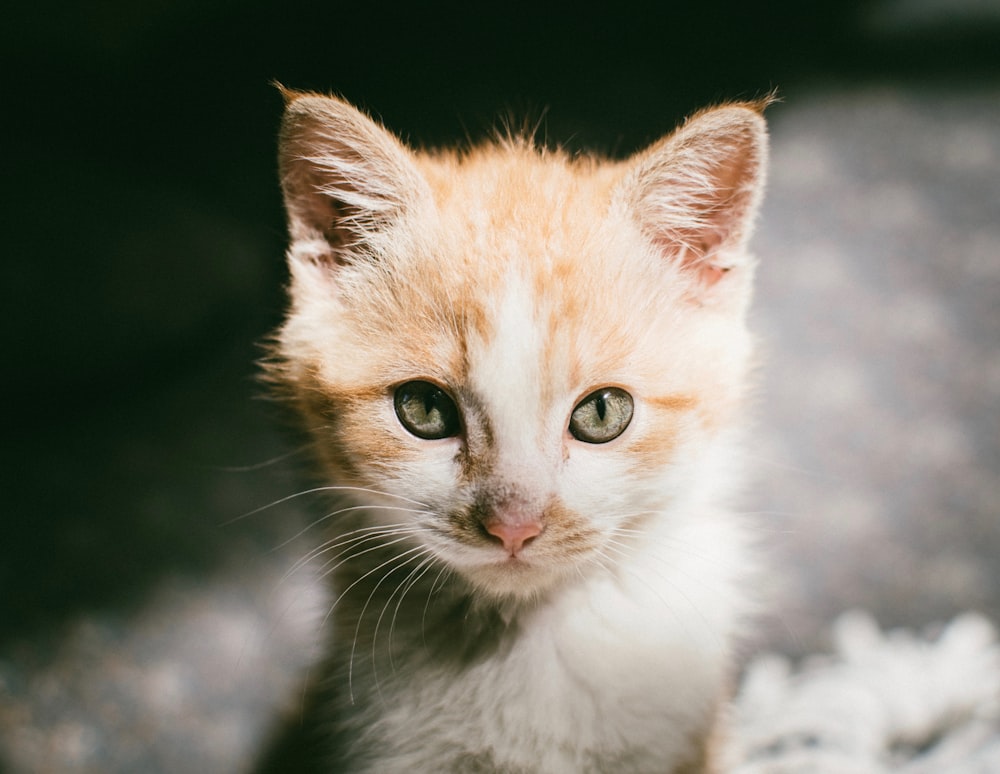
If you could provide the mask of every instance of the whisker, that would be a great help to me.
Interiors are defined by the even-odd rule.
[[[328,491],[329,487],[323,486],[300,491],[283,497],[222,522],[222,526],[228,526],[236,522],[255,515],[271,508],[278,506],[295,499],[317,493]]]
[[[722,648],[722,643],[717,633],[691,598],[675,583],[660,572],[655,575],[668,586],[686,602],[689,607],[698,617],[704,626],[705,630],[718,647]],[[682,627],[686,628],[685,623],[673,608],[648,581],[648,580],[639,573],[634,571],[625,564],[619,565],[634,578],[642,583],[660,600],[666,609],[670,610],[675,619]],[[616,541],[609,541],[604,547],[626,560],[631,558],[631,554],[625,550],[626,547]],[[673,569],[691,580],[703,582],[701,578],[695,578],[675,568]]]
[[[424,647],[427,648],[426,637],[426,618],[431,600],[440,583],[442,588],[453,571],[447,565],[443,565],[437,576],[431,585],[426,598],[421,619],[421,637]]]
[[[379,542],[375,545],[369,548],[357,552],[353,552],[354,546],[339,553],[326,562],[320,570],[324,578],[329,576],[346,563],[366,554],[404,542],[409,538],[412,533],[405,533],[403,536],[387,542]],[[382,536],[371,536],[359,541],[358,545],[371,540],[380,540]],[[346,555],[346,558],[340,559],[340,558]]]
[[[414,526],[403,523],[390,525],[362,527],[339,535],[315,547],[291,564],[274,584],[270,592],[271,597],[297,572],[310,562],[327,552],[346,546],[355,548],[367,541],[379,540],[387,536],[405,535],[417,531]],[[329,561],[334,561],[347,551],[338,554]]]
[[[414,572],[420,571],[406,586],[401,592],[393,613],[388,635],[389,643],[390,666],[395,672],[395,665],[392,647],[392,641],[396,623],[403,600],[405,596],[427,573],[434,565],[435,556],[432,554],[418,566]]]
[[[672,552],[697,559],[715,567],[728,567],[723,563],[719,562],[717,558],[705,553],[691,548],[692,543],[673,537],[669,537],[656,542],[660,547]],[[704,582],[702,578],[695,578],[681,569],[667,558],[656,553],[649,553],[649,558],[690,579]],[[609,543],[615,545],[621,550],[627,550],[635,552],[636,547],[609,538]],[[627,558],[629,555],[622,554]]]
[[[744,450],[737,450],[732,453],[741,459],[748,460],[755,464],[760,464],[786,472],[790,472],[816,479],[828,481],[837,481],[838,477],[820,469],[812,469],[806,468],[790,463],[762,456],[754,452],[748,452]]]
[[[674,535],[654,535],[650,533],[622,527],[616,527],[611,530],[611,535],[620,535],[624,537],[640,539],[643,543],[661,547],[661,548],[701,560],[708,564],[717,567],[727,566],[719,562],[718,558],[702,551],[700,544]],[[657,557],[657,560],[665,564],[669,562],[663,557]],[[628,544],[619,543],[623,548]],[[635,547],[628,545],[630,549]]]
[[[396,594],[403,590],[400,600],[405,593],[404,587],[410,580],[430,559],[425,558],[417,567],[413,568],[407,576],[398,583],[396,587],[387,598],[382,610],[377,618],[372,632],[373,642],[373,661],[375,656],[375,643],[383,619],[392,601]],[[424,548],[423,554],[428,557],[431,553],[430,549]]]
[[[397,511],[415,514],[430,514],[430,511],[408,508],[401,506],[387,506],[355,505],[342,508],[328,513],[323,516],[311,521],[308,525],[292,536],[283,541],[270,550],[274,552],[293,542],[312,529],[323,522],[331,518],[353,511],[375,509],[382,511]]]
[[[392,536],[416,532],[416,527],[404,524],[399,524],[380,528],[362,528],[331,539],[312,549],[292,565],[282,578],[282,582],[310,562],[325,553],[340,547],[350,545],[356,545],[364,541],[376,540],[386,536]],[[338,538],[349,535],[357,536],[342,540]],[[355,535],[360,531],[366,534]]]
[[[628,559],[628,555],[619,549],[613,549],[613,546],[606,545],[599,550],[599,554],[613,566],[613,570],[604,565],[600,565],[613,574],[617,572],[624,572],[637,581],[643,584],[661,603],[664,608],[682,628],[686,628],[685,622],[671,604],[651,585],[647,579],[620,561],[616,561],[604,553],[606,548],[611,548],[620,556]],[[660,577],[663,581],[674,587],[667,579]],[[694,607],[690,600],[684,597],[689,604]]]
[[[353,668],[357,645],[357,641],[366,612],[373,597],[380,586],[391,574],[395,569],[385,572],[372,589],[365,602],[358,616],[351,649],[349,656],[348,673],[348,686],[351,703],[354,704],[353,681]],[[410,549],[387,560],[352,583],[339,598],[343,598],[361,579],[366,578],[374,572],[397,562],[400,567],[412,560],[412,554],[420,555],[429,550],[421,545]],[[373,677],[375,670],[375,662],[372,663]]]
[[[392,649],[392,636],[394,629],[396,615],[406,593],[410,587],[415,576],[432,561],[431,550],[426,548],[425,554],[429,557],[423,559],[393,590],[387,598],[382,610],[379,614],[372,632],[372,667],[377,691],[379,686],[376,663],[377,653],[377,636],[384,617],[394,597],[399,593],[399,599],[395,608],[387,642],[390,667],[394,672],[395,667]],[[418,556],[411,559],[420,558]]]
[[[316,445],[317,441],[312,440],[284,453],[258,463],[242,466],[216,466],[214,469],[221,472],[230,473],[242,473],[255,472],[281,462],[294,456],[302,453],[308,449]]]
[[[321,627],[324,628],[328,625],[330,617],[333,613],[339,603],[354,587],[379,570],[397,560],[403,554],[395,556],[375,567],[369,570],[357,578],[349,585],[337,594],[337,597],[325,614],[321,622]],[[410,553],[421,550],[420,546],[405,552]]]
[[[596,553],[592,554],[587,559],[609,575],[614,576],[616,575],[615,566],[612,560],[603,554],[603,549],[598,549]],[[580,571],[582,575],[582,569]]]
[[[301,497],[314,494],[334,492],[361,493],[392,498],[415,505],[426,510],[430,507],[424,503],[396,494],[363,487],[334,485],[324,485],[297,492],[283,497],[244,513],[226,521],[222,522],[222,526],[228,526],[236,522]]]

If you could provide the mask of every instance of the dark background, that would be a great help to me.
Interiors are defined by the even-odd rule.
[[[706,104],[778,90],[785,102],[771,109],[775,120],[811,94],[871,89],[968,89],[1000,81],[1000,12],[988,3],[741,2],[582,4],[392,4],[205,1],[130,3],[113,0],[98,4],[33,3],[5,10],[0,36],[0,72],[4,73],[2,140],[3,279],[0,298],[4,394],[0,552],[0,683],[14,697],[32,694],[31,676],[62,662],[69,629],[88,618],[101,621],[104,646],[112,647],[167,580],[195,589],[236,570],[252,575],[257,562],[301,527],[302,514],[233,519],[297,488],[296,461],[245,470],[294,448],[294,441],[254,380],[257,345],[281,318],[284,224],[275,171],[275,138],[282,102],[271,80],[296,88],[335,92],[368,109],[411,142],[432,145],[485,136],[501,116],[544,116],[543,134],[552,141],[624,155],[668,131],[686,114]]]

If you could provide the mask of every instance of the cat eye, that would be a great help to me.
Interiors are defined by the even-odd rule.
[[[429,382],[417,380],[404,383],[396,389],[394,397],[395,412],[403,427],[416,437],[427,440],[441,439],[458,435],[461,430],[460,414],[454,400],[440,387]]]
[[[631,396],[622,389],[614,387],[605,387],[593,392],[582,400],[572,412],[569,424],[569,431],[578,440],[594,444],[606,443],[621,435],[630,423],[633,413],[633,401]]]

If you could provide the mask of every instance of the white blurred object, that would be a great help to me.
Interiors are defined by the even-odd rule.
[[[839,774],[895,772],[902,774],[983,774],[1000,771],[1000,647],[994,627],[984,618],[971,612],[954,619],[936,638],[924,637],[900,630],[883,633],[869,615],[855,612],[841,616],[835,626],[835,653],[827,657],[812,657],[795,668],[787,659],[765,655],[750,665],[734,710],[731,774]]]

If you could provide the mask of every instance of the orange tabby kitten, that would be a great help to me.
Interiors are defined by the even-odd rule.
[[[357,772],[686,772],[712,769],[712,744],[731,671],[731,647],[750,602],[746,529],[726,505],[738,476],[737,441],[752,345],[744,323],[754,265],[745,248],[761,193],[767,150],[762,104],[732,104],[698,114],[674,133],[622,163],[539,148],[519,137],[462,151],[414,152],[377,124],[339,99],[287,91],[279,165],[290,227],[291,308],[277,338],[272,375],[291,392],[315,438],[325,481],[341,500],[326,541],[316,549],[337,592],[328,683],[329,770]]]

